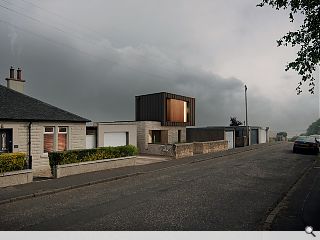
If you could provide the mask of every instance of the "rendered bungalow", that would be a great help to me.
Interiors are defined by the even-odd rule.
[[[17,69],[17,77],[14,76],[14,70],[11,66],[10,73],[10,77],[6,79],[7,83],[7,87],[0,85],[0,154],[4,152],[22,152],[26,153],[29,159],[29,167],[32,167],[34,175],[39,175],[48,174],[50,170],[48,158],[48,153],[54,151],[60,151],[72,149],[84,149],[86,146],[86,124],[89,120],[48,104],[26,95],[23,93],[25,80],[21,79],[21,70]]]

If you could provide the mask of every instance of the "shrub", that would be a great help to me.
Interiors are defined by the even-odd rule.
[[[108,159],[122,157],[132,156],[137,155],[138,151],[136,147],[131,145],[126,146],[110,147],[103,147],[92,149],[75,150],[71,150],[60,152],[55,152],[49,153],[49,160],[51,168],[57,165],[62,165],[71,163],[75,163],[105,159]]]
[[[1,153],[0,156],[0,172],[7,172],[14,171],[23,170],[26,163],[26,154],[24,153]]]

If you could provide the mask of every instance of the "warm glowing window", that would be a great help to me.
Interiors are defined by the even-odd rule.
[[[58,138],[58,151],[63,151],[67,150],[67,127],[59,127]]]
[[[185,101],[174,99],[167,99],[167,121],[172,122],[187,122],[188,120],[188,109],[187,102]]]
[[[54,149],[54,127],[45,127],[44,130],[44,153],[52,152]]]
[[[148,143],[157,144],[167,144],[168,142],[168,130],[150,130],[149,133],[149,139]]]

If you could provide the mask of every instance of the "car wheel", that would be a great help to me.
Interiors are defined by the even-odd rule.
[[[319,151],[318,147],[317,149],[314,150],[314,155],[318,155]]]
[[[293,148],[293,153],[297,153],[297,149],[295,148]]]

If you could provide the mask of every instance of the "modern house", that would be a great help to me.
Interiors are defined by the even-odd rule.
[[[156,154],[163,154],[161,151],[160,146],[164,144],[173,144],[186,142],[186,126],[195,126],[195,98],[164,92],[157,93],[137,96],[135,97],[137,132],[137,139],[138,147],[141,153]]]
[[[10,73],[10,77],[6,79],[7,83],[7,87],[0,85],[0,153],[9,152],[22,152],[26,153],[29,159],[29,163],[32,167],[35,176],[48,173],[50,169],[48,157],[49,152],[73,149],[84,149],[86,146],[86,124],[89,120],[74,114],[48,104],[24,94],[24,88],[25,80],[22,79],[20,69],[17,70],[17,77],[15,78],[14,70],[11,66]]]
[[[163,154],[159,147],[164,144],[170,144],[186,142],[186,126],[195,126],[195,99],[193,98],[165,92],[161,92],[146,95],[136,96],[135,101],[136,121],[101,122],[92,124],[91,126],[87,126],[87,148],[91,148],[97,146],[117,146],[130,144],[138,147],[140,153],[157,154]]]

